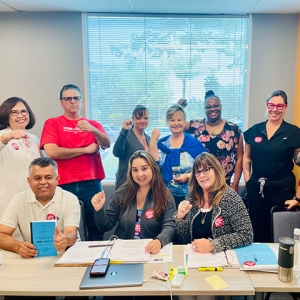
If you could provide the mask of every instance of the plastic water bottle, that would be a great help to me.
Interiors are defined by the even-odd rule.
[[[295,228],[294,231],[294,239],[296,243],[295,242],[294,251],[294,260],[293,275],[298,281],[299,284],[300,282],[300,257],[299,259],[300,251],[300,230],[299,228]]]

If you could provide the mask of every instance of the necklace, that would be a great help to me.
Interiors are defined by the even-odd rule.
[[[208,125],[210,129],[209,131],[207,130],[212,137],[216,137],[218,133],[216,133],[216,129],[217,130],[220,128],[212,129],[214,128],[218,126],[223,121],[221,117],[218,122],[212,125],[213,124],[211,124],[206,120],[205,119],[206,126]],[[212,130],[212,133],[211,131]]]
[[[205,219],[207,215],[208,212],[202,213],[204,212],[201,212],[202,214],[201,224],[204,224],[205,223]]]

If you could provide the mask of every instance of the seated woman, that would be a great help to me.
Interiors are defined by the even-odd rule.
[[[105,194],[103,191],[95,195],[92,199],[92,204],[95,210],[94,216],[99,229],[104,232],[109,231],[118,223],[115,233],[120,239],[131,239],[152,238],[153,240],[148,243],[145,250],[151,253],[158,253],[162,247],[172,241],[175,233],[174,224],[175,203],[172,195],[166,187],[160,173],[160,170],[151,154],[142,150],[138,150],[130,157],[128,166],[127,181],[113,194],[108,207],[105,212],[103,206],[105,202]]]
[[[218,160],[214,155],[207,153],[201,153],[194,161],[192,175],[189,181],[190,193],[187,199],[180,203],[175,221],[175,228],[177,236],[185,243],[191,243],[194,250],[201,253],[206,253],[210,252],[215,253],[229,249],[248,245],[253,242],[253,231],[250,219],[246,208],[243,202],[237,193],[226,184],[224,173]]]

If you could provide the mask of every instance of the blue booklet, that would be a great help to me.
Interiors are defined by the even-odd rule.
[[[57,255],[57,251],[55,247],[54,246],[54,237],[56,221],[54,220],[49,220],[45,221],[34,221],[30,222],[31,232],[31,243],[35,246],[37,251],[38,251],[38,257],[45,256],[55,256]]]
[[[248,246],[238,248],[234,249],[239,261],[239,262],[243,269],[248,270],[259,270],[263,271],[272,270],[277,270],[278,266],[278,262],[277,258],[275,254],[279,250],[271,249],[267,244],[261,243],[255,243]]]

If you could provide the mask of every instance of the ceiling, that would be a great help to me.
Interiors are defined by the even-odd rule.
[[[177,14],[239,14],[262,13],[300,13],[300,0],[4,0],[0,0],[0,12],[89,12],[122,13],[141,13],[162,14],[166,13]]]

